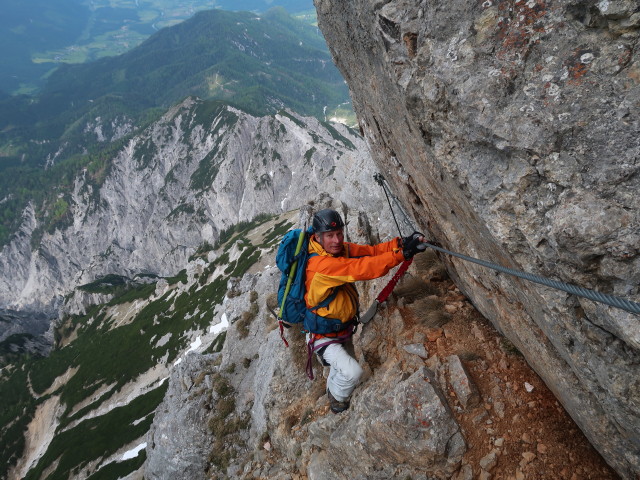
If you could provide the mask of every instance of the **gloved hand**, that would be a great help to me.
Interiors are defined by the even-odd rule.
[[[424,245],[425,239],[424,235],[422,233],[415,231],[412,235],[402,238],[403,254],[406,260],[412,258],[416,254],[422,252],[426,250],[426,245]]]

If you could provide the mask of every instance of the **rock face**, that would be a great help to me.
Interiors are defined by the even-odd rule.
[[[639,210],[640,172],[640,13],[637,1],[418,1],[315,0],[320,27],[349,86],[360,124],[378,167],[385,173],[402,202],[437,241],[452,250],[637,301],[640,282],[640,215]],[[640,332],[638,316],[490,271],[452,258],[447,264],[458,285],[486,317],[517,346],[605,458],[626,479],[640,471]]]
[[[184,361],[173,369],[172,376],[165,398],[156,411],[153,424],[148,436],[148,448],[158,453],[150,457],[146,465],[147,476],[160,479],[189,478],[200,478],[205,470],[208,454],[211,449],[212,439],[206,428],[207,417],[212,399],[201,394],[195,395],[205,389],[212,391],[211,371],[214,358],[210,355],[206,356],[189,354]]]
[[[241,221],[247,221],[259,214],[287,211],[316,196],[319,191],[336,191],[363,176],[373,175],[361,162],[369,159],[362,139],[344,126],[323,124],[312,118],[304,118],[288,112],[268,117],[255,117],[230,107],[189,98],[173,108],[142,134],[133,138],[113,161],[99,186],[91,172],[85,171],[77,179],[71,196],[68,225],[44,234],[34,250],[31,245],[36,230],[41,226],[31,206],[25,211],[22,227],[11,243],[0,251],[0,308],[44,310],[59,306],[63,297],[75,288],[108,274],[131,276],[145,272],[165,276],[177,273],[197,248],[205,242],[214,243],[222,230]],[[345,199],[361,194],[363,202],[373,197],[370,192],[343,191]]]

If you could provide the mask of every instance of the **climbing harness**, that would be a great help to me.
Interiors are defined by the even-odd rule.
[[[307,355],[306,374],[310,380],[314,380],[313,367],[313,354],[318,352],[323,366],[328,366],[321,356],[321,351],[331,344],[344,343],[348,341],[353,336],[357,329],[357,323],[351,320],[351,324],[342,335],[331,337],[330,341],[323,342],[317,346],[315,343],[316,339],[314,333],[309,333],[309,340],[307,344]]]
[[[509,268],[487,261],[450,251],[440,246],[429,243],[425,243],[426,247],[431,248],[437,251],[504,273],[553,288],[597,302],[598,302],[636,314],[640,314],[640,303],[620,298],[620,297],[602,293],[582,287],[551,279],[537,275]],[[390,195],[393,199],[398,209],[403,215],[408,225],[413,225],[402,208],[397,198],[391,193],[384,177],[380,173],[373,176],[375,180],[383,189],[398,229],[400,231],[390,200]]]

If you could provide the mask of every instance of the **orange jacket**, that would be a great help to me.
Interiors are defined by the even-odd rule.
[[[404,260],[399,237],[384,243],[371,246],[344,242],[343,253],[339,256],[330,255],[312,236],[309,243],[309,252],[318,254],[309,258],[306,270],[306,289],[305,300],[308,308],[312,308],[319,304],[331,294],[334,288],[342,285],[333,301],[325,308],[320,308],[315,312],[320,316],[339,319],[344,323],[349,322],[356,315],[358,306],[358,294],[352,282],[360,280],[370,280],[383,276]]]

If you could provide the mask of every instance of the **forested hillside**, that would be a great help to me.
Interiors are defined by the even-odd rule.
[[[236,11],[248,11],[262,13],[275,6],[280,6],[299,16],[315,13],[312,0],[215,0],[185,0],[178,2],[167,0],[138,0],[134,2],[127,0],[60,0],[53,2],[46,0],[5,0],[2,4],[2,14],[0,18],[0,42],[3,46],[0,68],[0,91],[12,94],[32,94],[42,87],[48,74],[62,64],[77,64],[121,54],[137,46],[158,30],[175,25],[191,17],[196,12],[213,8]]]
[[[85,167],[98,184],[108,168],[109,158],[135,133],[157,118],[158,112],[189,95],[220,99],[256,114],[273,113],[285,107],[307,115],[321,117],[327,112],[333,112],[349,100],[347,87],[331,60],[323,38],[316,28],[292,18],[283,9],[273,9],[261,16],[247,12],[205,11],[178,25],[162,30],[128,53],[86,64],[64,66],[53,74],[40,94],[34,97],[23,96],[0,99],[0,245],[5,244],[18,227],[23,209],[29,201],[34,201],[38,214],[53,219],[63,216],[67,210],[64,196],[77,172]]]

